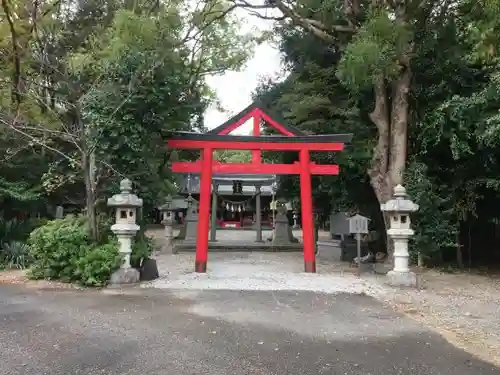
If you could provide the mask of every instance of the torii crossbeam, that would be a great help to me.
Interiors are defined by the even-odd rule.
[[[351,142],[352,134],[322,135],[307,135],[297,129],[286,126],[276,121],[267,114],[257,104],[253,104],[220,126],[204,134],[181,132],[174,133],[168,140],[168,147],[172,149],[201,149],[201,160],[193,162],[173,162],[171,171],[179,173],[200,173],[200,195],[198,233],[196,247],[195,272],[206,272],[208,253],[208,243],[211,185],[212,173],[237,174],[291,174],[300,176],[302,222],[305,272],[316,272],[311,175],[336,175],[340,172],[338,165],[322,165],[310,161],[310,151],[343,151],[345,143]],[[252,163],[223,163],[213,160],[213,151],[217,149],[244,150],[252,150]],[[270,164],[262,163],[261,150],[280,151],[299,151],[299,162],[292,164]],[[253,136],[234,136],[228,134],[242,125],[253,117]],[[282,135],[278,136],[265,136],[260,134],[260,128],[263,121]]]

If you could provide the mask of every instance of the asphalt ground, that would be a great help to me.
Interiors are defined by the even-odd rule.
[[[335,374],[342,375],[466,375],[500,374],[500,369],[455,348],[438,335],[409,318],[396,314],[368,296],[343,294],[335,295],[318,294],[310,292],[186,291],[143,289],[123,293],[95,291],[57,290],[33,290],[15,286],[0,286],[0,375],[138,374],[207,375]]]

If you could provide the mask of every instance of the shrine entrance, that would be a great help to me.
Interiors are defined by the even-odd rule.
[[[310,151],[343,151],[345,143],[350,142],[352,135],[348,134],[316,135],[308,135],[299,130],[280,123],[267,114],[262,107],[254,103],[218,127],[206,133],[176,132],[167,140],[169,149],[182,149],[201,150],[201,159],[194,162],[172,162],[172,171],[178,173],[200,173],[200,196],[195,259],[195,272],[206,272],[208,256],[211,190],[213,174],[238,175],[244,174],[263,175],[300,175],[300,189],[304,266],[305,272],[316,272],[314,228],[311,179],[311,175],[336,175],[340,172],[338,165],[321,165],[310,161]],[[251,150],[253,160],[249,163],[222,163],[213,159],[213,151],[218,149],[235,150]],[[268,164],[262,162],[262,151],[295,151],[299,153],[299,161],[292,164]],[[228,134],[239,127],[253,118],[253,131],[251,136],[230,135]],[[261,135],[261,127],[264,124],[276,130],[281,135]]]

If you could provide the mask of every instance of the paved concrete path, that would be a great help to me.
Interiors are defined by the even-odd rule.
[[[321,374],[378,375],[414,374],[429,375],[498,375],[500,370],[453,347],[441,338],[413,321],[390,312],[369,297],[350,295],[324,295],[305,292],[176,291],[142,290],[133,289],[126,294],[91,291],[38,291],[0,286],[0,374],[7,375],[135,374],[208,375],[295,375]]]

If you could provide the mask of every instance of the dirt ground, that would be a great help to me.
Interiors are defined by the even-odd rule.
[[[489,362],[500,365],[500,278],[476,274],[472,271],[452,274],[439,272],[434,270],[425,270],[421,272],[422,290],[398,290],[386,301],[395,309],[408,315],[441,333],[449,342]]]

